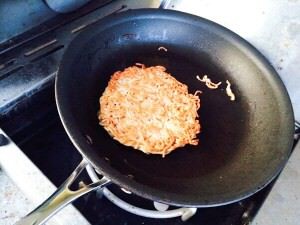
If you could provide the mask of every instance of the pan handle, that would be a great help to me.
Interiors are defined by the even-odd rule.
[[[83,195],[88,193],[99,188],[101,188],[110,183],[110,180],[104,177],[100,180],[83,187],[82,187],[77,190],[73,191],[69,188],[74,181],[77,177],[88,164],[88,163],[84,158],[77,167],[62,185],[46,200],[39,206],[26,216],[17,222],[15,225],[37,225],[45,223],[45,222],[60,210],[67,205]]]

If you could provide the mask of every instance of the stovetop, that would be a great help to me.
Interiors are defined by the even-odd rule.
[[[105,1],[95,0],[78,10],[68,14],[59,14],[52,11],[44,5],[43,1],[35,0],[29,5],[20,4],[14,7],[24,8],[21,14],[8,20],[9,23],[3,24],[3,20],[0,20],[0,27],[7,27],[0,32],[0,126],[17,144],[22,150],[42,171],[56,186],[60,185],[80,162],[81,157],[69,140],[60,122],[56,109],[54,95],[54,79],[60,59],[66,46],[75,36],[89,25],[110,14],[133,8],[150,7],[166,7],[180,10],[178,3],[183,1]],[[106,199],[100,192],[91,193],[77,200],[74,204],[85,217],[93,224],[183,224],[248,225],[261,206],[273,186],[274,181],[263,189],[247,199],[226,206],[198,209],[197,214],[184,223],[179,218],[158,220],[141,217],[129,213],[119,208]],[[132,194],[126,194],[115,185],[110,185],[110,190],[135,205],[153,209],[153,203]],[[88,182],[88,174],[83,174],[79,179]],[[16,23],[21,19],[27,18],[31,16],[32,20],[25,20],[20,24]],[[12,1],[2,1],[4,5],[8,7]],[[12,11],[6,9],[6,13],[11,15]],[[44,15],[33,13],[38,11]],[[12,24],[8,29],[7,24]],[[295,133],[300,133],[298,128]]]

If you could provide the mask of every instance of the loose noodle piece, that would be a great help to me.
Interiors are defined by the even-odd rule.
[[[194,96],[199,95],[197,94],[202,94],[202,91],[198,90],[196,90],[196,93],[195,91]]]
[[[214,83],[212,82],[210,78],[209,79],[207,75],[204,75],[202,79],[201,79],[199,75],[197,75],[196,78],[200,81],[204,83],[205,83],[206,86],[211,89],[217,89],[222,83],[223,82]]]
[[[197,135],[200,131],[200,125],[197,111],[200,107],[200,100],[198,95],[199,91],[194,94],[188,94],[188,87],[178,81],[164,70],[167,70],[162,66],[158,66],[146,67],[142,64],[135,64],[138,66],[132,66],[127,68],[123,71],[118,71],[113,74],[104,92],[100,98],[100,110],[98,114],[99,122],[110,135],[116,140],[123,144],[142,151],[147,154],[159,154],[163,157],[172,151],[187,144],[198,145],[198,140]]]
[[[141,68],[145,68],[145,65],[141,63],[135,63],[135,65],[141,67]]]
[[[161,45],[158,49],[158,51],[163,50],[166,52],[168,51],[167,48],[166,48],[162,46]]]
[[[227,79],[226,81],[227,85],[226,90],[227,95],[229,96],[231,101],[234,101],[235,100],[235,96],[231,89],[231,85],[229,81]]]

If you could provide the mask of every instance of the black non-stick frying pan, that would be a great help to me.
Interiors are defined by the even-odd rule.
[[[138,195],[157,201],[179,206],[206,207],[227,204],[244,198],[260,190],[278,174],[285,164],[289,155],[293,138],[293,114],[291,104],[285,88],[276,72],[263,56],[252,46],[240,37],[224,27],[202,18],[175,11],[152,9],[143,9],[130,11],[110,16],[95,24],[75,38],[68,48],[63,57],[56,80],[56,100],[61,119],[70,138],[85,160],[72,176],[89,162],[97,172],[105,176],[101,181],[78,191],[66,194],[70,180],[65,183],[61,189],[43,205],[21,222],[32,220],[41,222],[54,211],[53,200],[57,201],[58,195],[62,195],[64,199],[63,203],[54,203],[59,207],[85,193],[111,181]],[[99,99],[113,73],[136,63],[142,63],[147,66],[162,65],[178,80],[188,86],[190,94],[201,89],[201,107],[199,111],[202,130],[199,136],[200,142],[198,146],[187,146],[177,150],[164,158],[156,155],[148,155],[125,146],[112,139],[104,129],[98,124],[97,113],[99,109]],[[224,85],[212,91],[196,79],[196,75],[207,75],[214,81],[222,81]],[[226,80],[230,80],[236,101],[231,101],[224,90]],[[164,47],[169,51],[157,51],[160,46]]]

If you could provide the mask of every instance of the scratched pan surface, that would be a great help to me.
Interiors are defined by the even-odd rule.
[[[247,42],[229,30],[213,22],[187,14],[174,11],[151,9],[141,9],[118,14],[106,18],[79,34],[70,45],[63,57],[56,80],[56,100],[62,121],[70,138],[82,155],[89,160],[98,172],[108,177],[115,183],[143,197],[174,205],[204,207],[227,204],[244,198],[256,192],[272,180],[284,166],[288,158],[293,138],[293,113],[290,101],[285,88],[275,71],[264,57]],[[202,130],[199,136],[200,142],[198,146],[186,146],[162,158],[156,155],[147,155],[119,143],[111,138],[103,128],[98,125],[97,112],[99,108],[98,100],[105,88],[112,73],[137,63],[144,63],[146,66],[163,65],[176,79],[188,85],[190,94],[201,89],[201,107],[199,111]],[[221,87],[216,90],[210,90],[195,78],[197,74],[202,75],[207,74],[214,81],[223,81]],[[236,101],[230,101],[225,91],[225,80],[230,80]],[[161,46],[167,48],[167,52],[157,50]]]

